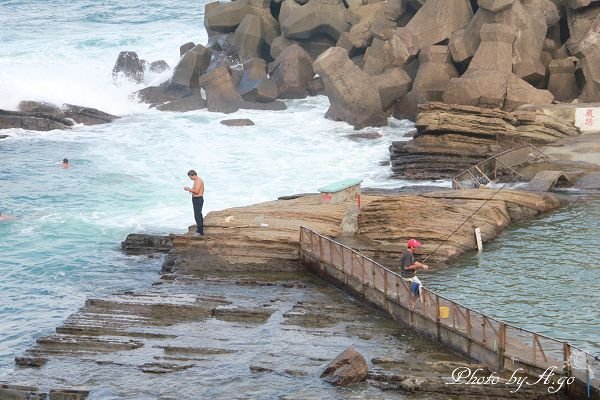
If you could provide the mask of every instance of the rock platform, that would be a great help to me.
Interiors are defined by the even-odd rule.
[[[505,190],[478,189],[461,191],[439,190],[416,194],[385,193],[362,195],[360,213],[353,201],[335,205],[321,204],[319,195],[312,194],[208,213],[205,219],[205,237],[191,236],[194,226],[188,234],[167,236],[129,235],[122,249],[137,256],[164,257],[161,275],[150,288],[116,293],[107,297],[90,299],[51,334],[38,338],[33,346],[15,360],[19,368],[2,378],[11,382],[0,386],[13,395],[15,388],[24,388],[17,399],[59,389],[86,399],[88,392],[112,393],[122,399],[141,392],[156,397],[176,395],[178,399],[212,398],[216,395],[233,395],[236,389],[225,383],[234,380],[272,386],[283,376],[286,382],[282,393],[312,398],[302,391],[307,381],[320,393],[331,389],[318,378],[330,361],[350,344],[370,361],[365,390],[373,398],[388,390],[418,392],[424,396],[448,390],[445,383],[456,367],[479,368],[380,315],[378,311],[365,306],[302,270],[298,254],[299,226],[304,225],[343,242],[393,267],[410,236],[424,242],[417,257],[421,259],[433,250],[468,217],[478,210],[430,259],[437,266],[476,246],[472,227],[480,227],[484,241],[491,240],[512,222],[555,209],[567,203],[559,195]],[[505,388],[460,387],[451,392],[467,399],[506,398],[546,398],[542,388],[531,387],[514,394]],[[211,382],[215,384],[199,387],[196,382]],[[173,376],[177,378],[177,388],[172,387]],[[215,375],[215,368],[223,373]]]
[[[308,195],[288,200],[279,200],[243,207],[232,208],[210,213],[205,217],[205,237],[194,237],[195,226],[191,226],[187,235],[170,235],[173,247],[165,263],[166,270],[180,273],[193,274],[209,271],[289,271],[301,268],[298,262],[299,226],[305,226],[327,236],[332,237],[385,264],[392,266],[396,264],[409,238],[416,236],[423,244],[415,255],[421,259],[430,253],[483,204],[493,196],[481,209],[430,258],[433,263],[442,264],[465,252],[476,248],[473,228],[480,227],[484,242],[493,239],[510,223],[556,209],[567,202],[556,194],[503,190],[497,193],[497,189],[478,189],[459,191],[436,191],[413,195],[362,195],[360,213],[353,201],[335,205],[321,204],[319,195]]]

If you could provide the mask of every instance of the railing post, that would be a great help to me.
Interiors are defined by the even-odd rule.
[[[470,309],[466,308],[466,313],[467,333],[468,340],[467,351],[467,355],[470,356],[471,345],[472,339],[472,330],[470,314]]]
[[[532,334],[532,339],[533,357],[533,362],[535,366],[536,364],[537,359],[536,342],[536,335],[534,334]]]
[[[568,343],[567,342],[563,342],[563,357],[564,361],[563,370],[563,376],[567,377],[567,378],[571,376],[570,353],[570,347]],[[570,385],[565,385],[565,390],[568,394]]]
[[[320,236],[318,236],[319,243],[320,257],[320,272],[322,278],[324,275],[323,256],[323,252],[322,237]]]
[[[441,333],[440,318],[441,320],[440,311],[440,304],[439,297],[436,293],[436,322],[437,338],[438,342],[441,342]]]
[[[387,286],[388,286],[387,283],[388,281],[387,270],[384,269],[384,292],[385,302],[387,305],[387,291],[388,293]]]
[[[331,240],[327,240],[329,241],[330,261],[330,262],[335,268],[336,264],[333,259],[333,242]]]
[[[486,317],[484,316],[482,316],[483,323],[482,325],[483,331],[483,335],[482,342],[486,345],[487,345],[486,334]]]
[[[502,322],[499,327],[499,335],[498,354],[498,370],[501,371],[504,369],[504,358],[506,346],[506,323]]]
[[[361,262],[361,266],[362,272],[361,271],[362,277],[362,294],[364,300],[365,294],[365,270],[364,261],[364,257],[362,257],[360,258]]]
[[[302,263],[304,260],[303,243],[303,227],[300,227],[300,236],[299,240],[300,246],[300,259]]]

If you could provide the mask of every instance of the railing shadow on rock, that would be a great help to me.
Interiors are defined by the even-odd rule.
[[[398,274],[352,249],[305,227],[300,227],[300,258],[308,269],[336,285],[387,312],[393,319],[403,322],[431,338],[496,370],[522,371],[537,376],[550,369],[555,375],[573,377],[578,384],[565,386],[571,398],[588,398],[586,390],[590,390],[590,399],[600,399],[600,359],[568,343],[512,325],[485,315],[442,296],[423,287],[423,303],[411,294],[409,283]]]

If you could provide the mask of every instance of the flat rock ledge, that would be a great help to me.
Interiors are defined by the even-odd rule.
[[[64,104],[60,107],[53,104],[33,101],[21,101],[18,107],[19,111],[12,111],[0,109],[0,129],[22,128],[27,130],[48,131],[56,129],[66,129],[78,124],[91,125],[108,123],[120,117],[118,117],[93,108],[69,104]]]
[[[47,391],[41,390],[36,386],[17,385],[0,383],[0,399],[30,400],[43,400],[47,399],[52,400],[83,400],[87,398],[90,391],[86,389],[54,389]]]
[[[193,237],[194,225],[186,235],[170,235],[173,246],[162,268],[168,272],[195,274],[212,271],[291,271],[300,269],[298,246],[300,226],[305,226],[327,236],[332,237],[393,268],[403,251],[407,238],[416,237],[425,244],[419,248],[416,257],[421,259],[436,248],[444,238],[465,220],[497,191],[492,189],[458,190],[437,191],[414,195],[362,195],[359,214],[354,203],[321,204],[318,194],[210,212],[205,218],[205,237]],[[484,243],[493,239],[512,222],[532,217],[565,205],[567,200],[557,194],[503,190],[484,206],[429,259],[435,263],[446,263],[466,251],[477,249],[473,229],[480,227]],[[415,219],[420,221],[418,232],[413,227]],[[356,225],[349,222],[351,216],[357,220]]]

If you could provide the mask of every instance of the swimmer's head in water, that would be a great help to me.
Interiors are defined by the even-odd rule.
[[[189,170],[187,174],[189,177],[196,176],[197,176],[197,174],[195,170]]]
[[[67,158],[64,158],[62,162],[65,164],[68,164],[69,162]]]

